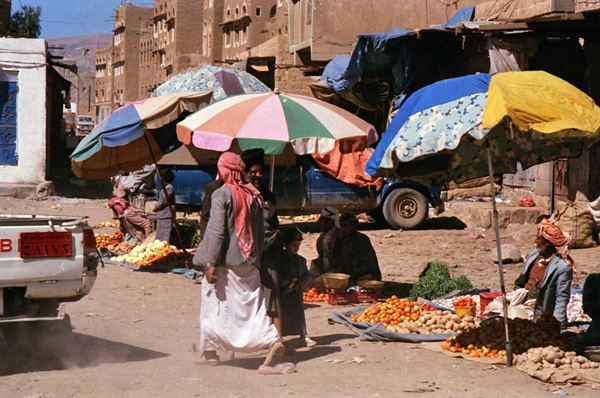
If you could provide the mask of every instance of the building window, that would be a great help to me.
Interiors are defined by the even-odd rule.
[[[260,7],[256,7],[255,14],[256,12],[256,16],[260,16],[261,14],[261,9]]]
[[[239,7],[236,7],[234,13],[235,18],[238,18],[239,16]]]
[[[242,13],[243,15],[247,15],[247,8],[246,4],[243,4],[242,7]]]
[[[231,46],[231,32],[229,27],[228,27],[224,29],[225,41],[225,47],[228,48]]]
[[[0,71],[0,111],[2,115],[2,135],[0,135],[0,165],[18,166],[17,140],[17,114],[18,92],[18,77],[16,73]]]
[[[277,7],[274,5],[273,5],[270,10],[270,18],[272,18],[276,16],[277,11]]]
[[[307,25],[311,25],[312,23],[313,4],[313,2],[312,0],[308,0],[307,3]]]
[[[226,15],[227,19],[230,19],[231,15],[231,11],[229,7],[226,12]]]

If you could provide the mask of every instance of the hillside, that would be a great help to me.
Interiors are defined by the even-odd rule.
[[[62,47],[65,49],[54,49],[50,48],[50,52],[54,55],[60,55],[64,57],[64,60],[72,60],[76,59],[80,71],[87,72],[95,70],[95,55],[96,49],[109,46],[111,42],[111,34],[97,34],[95,35],[80,36],[52,39],[47,40],[49,47]],[[89,52],[84,56],[84,49],[89,49]]]

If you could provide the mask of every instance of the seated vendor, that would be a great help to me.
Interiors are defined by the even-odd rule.
[[[582,342],[584,347],[591,346],[600,346],[600,274],[590,274],[586,279],[583,290],[583,310],[592,320],[591,324],[584,334]]]
[[[334,247],[333,256],[333,263],[335,271],[351,275],[350,279],[350,283],[354,283],[360,280],[381,280],[382,277],[375,251],[368,237],[364,234],[358,232],[358,218],[353,214],[345,213],[340,216],[340,236]]]
[[[562,323],[567,322],[567,307],[570,297],[571,284],[575,265],[569,253],[570,238],[564,234],[560,227],[551,220],[544,220],[539,224],[535,242],[536,248],[526,260],[521,274],[514,284],[519,288],[524,288],[529,291],[528,298],[536,300],[534,315],[534,319],[538,319],[542,314],[551,314]]]
[[[114,197],[108,201],[108,206],[113,212],[113,218],[120,220],[120,229],[126,240],[133,240],[144,241],[152,232],[152,223],[142,211],[130,205],[128,200],[124,198]]]
[[[311,275],[318,276],[324,273],[332,272],[332,255],[335,244],[340,235],[339,222],[339,213],[336,208],[328,206],[322,210],[318,222],[321,233],[318,238],[316,245],[318,256],[317,258],[311,261],[310,270]]]

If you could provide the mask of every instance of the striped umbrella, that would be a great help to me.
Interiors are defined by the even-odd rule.
[[[377,136],[375,128],[358,117],[340,108],[311,97],[287,94],[266,93],[268,94],[248,94],[231,97],[211,105],[189,116],[177,125],[177,133],[179,140],[185,144],[192,144],[199,148],[223,152],[229,150],[235,139],[241,149],[263,148],[266,154],[275,155],[280,154],[289,143],[298,155],[330,152],[334,148],[336,141],[346,139],[362,140],[366,145],[376,142]]]
[[[209,103],[211,96],[211,92],[188,92],[176,94],[169,94],[132,102],[116,110],[105,120],[101,122],[80,142],[71,155],[71,167],[76,176],[93,179],[99,179],[108,178],[122,171],[134,171],[154,162],[154,158],[159,159],[166,153],[176,148],[180,145],[175,134],[175,123],[181,120],[185,115],[195,111]]]

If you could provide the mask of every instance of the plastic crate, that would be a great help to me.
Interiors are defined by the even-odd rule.
[[[357,302],[362,303],[372,303],[376,302],[380,299],[382,290],[380,289],[366,289],[362,288],[362,289],[357,290],[356,294],[357,296]]]
[[[346,305],[352,303],[352,294],[347,292],[345,288],[341,289],[329,288],[327,294],[328,292],[328,304],[333,305]]]

